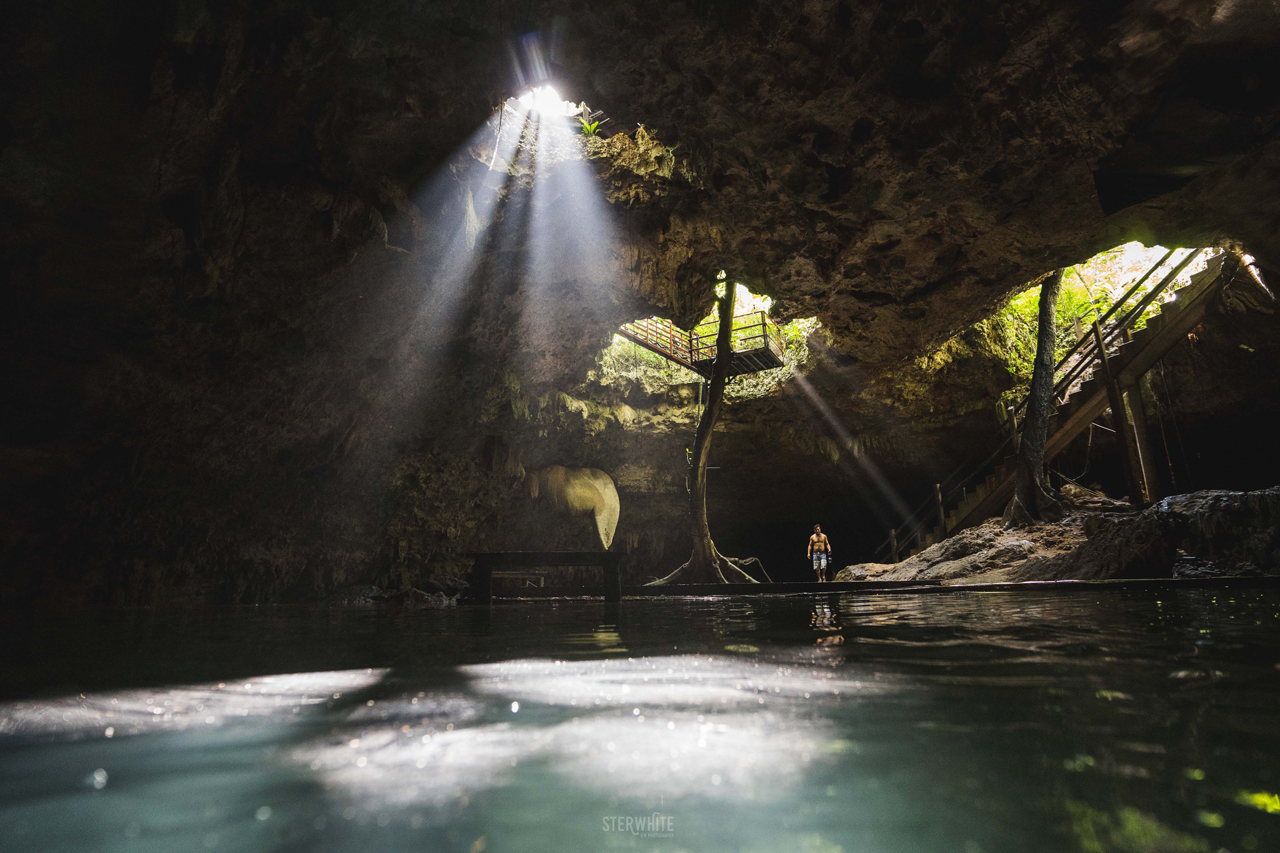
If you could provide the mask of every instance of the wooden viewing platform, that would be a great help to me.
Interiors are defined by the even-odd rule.
[[[710,378],[716,354],[716,344],[719,322],[715,321],[701,324],[691,331],[684,330],[661,318],[650,318],[626,324],[619,329],[619,334],[643,347],[700,375],[706,379]],[[733,360],[729,372],[730,377],[776,368],[784,365],[785,346],[778,328],[765,311],[752,311],[735,316],[732,331]]]
[[[606,601],[620,601],[622,592],[620,570],[621,552],[522,551],[518,552],[481,552],[473,554],[474,561],[467,598],[470,603],[488,605],[492,603],[494,578],[507,574],[506,570],[581,566],[602,568],[602,593]],[[510,572],[511,576],[525,577],[536,573],[530,572]],[[536,587],[539,592],[550,588]],[[570,592],[583,593],[579,590]]]

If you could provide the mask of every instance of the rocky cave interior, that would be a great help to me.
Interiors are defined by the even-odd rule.
[[[0,316],[6,413],[0,432],[0,593],[7,602],[258,602],[315,600],[356,582],[399,588],[458,579],[475,549],[600,548],[592,520],[533,503],[521,480],[550,465],[603,469],[616,482],[622,508],[614,545],[632,582],[668,572],[687,557],[685,458],[697,417],[697,384],[652,385],[602,373],[601,358],[622,323],[657,315],[688,328],[711,309],[718,270],[772,301],[777,319],[818,318],[800,373],[813,395],[788,380],[761,397],[731,401],[714,440],[710,526],[723,553],[759,556],[777,580],[808,578],[801,545],[816,521],[832,536],[839,564],[868,561],[900,515],[888,495],[913,508],[947,472],[1005,437],[1002,401],[1015,385],[1000,308],[1047,273],[1128,242],[1249,252],[1264,281],[1280,282],[1280,69],[1271,56],[1278,20],[1265,0],[969,2],[644,2],[195,2],[26,4],[0,28],[0,262],[9,307]],[[1275,423],[1280,410],[1280,313],[1221,309],[1165,359],[1159,422],[1179,439],[1165,489],[1261,489],[1280,483]],[[596,137],[503,128],[508,100],[541,79],[606,117]],[[1090,476],[1115,497],[1123,492],[1115,443],[1095,438]]]

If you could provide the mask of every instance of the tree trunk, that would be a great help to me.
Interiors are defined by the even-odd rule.
[[[1017,455],[1014,495],[1004,514],[1006,527],[1025,527],[1040,521],[1061,519],[1065,509],[1062,497],[1049,487],[1046,479],[1044,454],[1049,420],[1054,410],[1054,376],[1056,335],[1055,312],[1064,270],[1058,269],[1041,284],[1038,315],[1037,346],[1027,408]]]
[[[753,563],[764,573],[758,559],[736,560],[719,554],[710,534],[706,505],[707,483],[706,478],[713,429],[722,407],[724,392],[733,358],[732,331],[736,285],[726,280],[725,295],[718,300],[718,324],[715,358],[705,406],[698,423],[690,465],[689,512],[692,553],[688,562],[666,577],[653,582],[659,584],[672,583],[679,577],[681,583],[757,582],[740,566]]]

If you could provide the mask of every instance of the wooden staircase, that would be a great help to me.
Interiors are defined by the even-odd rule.
[[[1107,346],[1108,365],[1120,389],[1134,388],[1141,377],[1201,322],[1214,297],[1233,277],[1238,267],[1235,263],[1223,263],[1234,256],[1223,253],[1210,259],[1205,270],[1192,276],[1189,284],[1174,292],[1173,298],[1161,305],[1159,313],[1149,318],[1144,327],[1132,333],[1132,338]],[[934,527],[912,553],[1003,512],[1013,494],[1016,455],[1003,458],[988,476],[971,490],[965,489],[959,502],[945,517],[945,524]],[[1095,359],[1089,366],[1091,375],[1073,389],[1051,417],[1045,451],[1046,462],[1062,451],[1109,408],[1108,390],[1102,378],[1101,362]]]

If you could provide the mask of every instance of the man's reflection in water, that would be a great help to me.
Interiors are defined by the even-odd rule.
[[[817,646],[829,646],[843,644],[844,638],[838,632],[842,629],[838,621],[838,610],[830,599],[814,601],[814,609],[811,615],[811,627],[822,634],[816,641]]]

